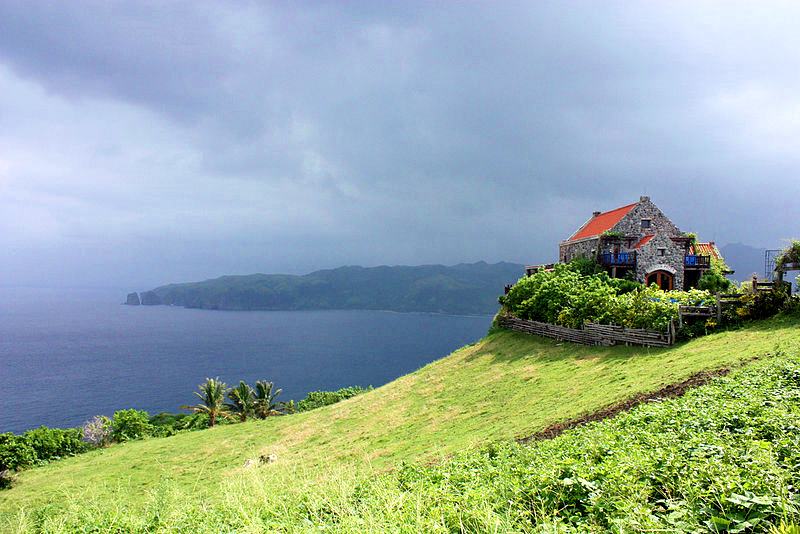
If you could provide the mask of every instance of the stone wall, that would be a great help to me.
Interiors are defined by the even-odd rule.
[[[591,238],[566,244],[561,244],[559,248],[559,261],[565,263],[579,257],[594,258],[597,256],[597,249],[599,242],[599,238]]]
[[[653,234],[660,234],[677,237],[683,235],[677,226],[672,223],[655,204],[653,204],[647,196],[642,196],[638,204],[618,223],[611,230],[620,233],[626,236],[637,236],[640,238],[646,235]],[[641,228],[641,223],[642,219],[650,219],[651,223],[650,227],[646,229]]]
[[[669,237],[681,237],[684,233],[656,206],[650,201],[649,197],[643,196],[640,201],[618,224],[614,226],[613,230],[627,236],[636,236],[640,239],[647,235],[656,235],[648,243],[637,249],[637,280],[645,282],[647,274],[656,270],[664,270],[674,275],[673,284],[674,289],[683,289],[684,277],[684,257],[686,249],[684,244],[675,242]],[[642,228],[642,219],[650,219],[650,228]],[[661,248],[664,252],[663,256],[658,253]]]
[[[656,235],[654,238],[637,250],[637,280],[644,282],[647,274],[656,270],[664,270],[674,274],[673,289],[683,289],[684,277],[684,262],[685,248],[683,244],[674,242],[668,235]],[[664,256],[659,254],[659,248],[664,250]]]

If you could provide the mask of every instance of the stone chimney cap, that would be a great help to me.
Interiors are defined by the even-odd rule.
[[[602,213],[599,211],[594,211],[593,213],[593,217],[596,217],[600,215]]]
[[[640,196],[640,202],[643,202],[650,201],[650,197],[648,196]]]

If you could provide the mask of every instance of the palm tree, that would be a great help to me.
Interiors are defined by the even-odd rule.
[[[245,422],[249,414],[254,413],[255,404],[254,391],[246,382],[240,381],[239,385],[228,393],[228,397],[231,402],[225,405],[231,412],[239,414],[240,422]]]
[[[276,399],[282,391],[281,389],[274,390],[274,383],[266,381],[257,381],[256,384],[254,404],[255,406],[255,415],[259,418],[263,419],[270,416],[283,414],[280,410],[280,404]]]
[[[218,417],[226,415],[226,407],[224,403],[225,396],[228,391],[228,386],[217,378],[212,379],[207,377],[206,381],[198,386],[200,391],[194,393],[201,399],[201,403],[196,405],[183,406],[180,408],[190,410],[196,413],[206,413],[209,417],[209,427],[215,426]]]

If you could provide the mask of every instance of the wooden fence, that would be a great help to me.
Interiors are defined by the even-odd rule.
[[[503,316],[498,319],[499,326],[512,330],[581,344],[609,346],[619,344],[665,347],[674,344],[675,338],[675,325],[671,323],[667,332],[661,332],[653,330],[627,328],[619,326],[588,323],[581,329],[576,329],[552,324],[520,319],[508,316]]]
[[[680,305],[678,309],[678,329],[682,328],[684,323],[684,318],[688,317],[715,318],[717,323],[721,325],[723,318],[723,310],[726,308],[738,308],[746,306],[741,300],[742,294],[738,293],[731,293],[729,294],[715,294],[715,303],[707,306],[690,306]],[[759,281],[755,276],[752,281],[752,287],[754,292],[765,292],[774,291],[783,286],[786,291],[786,283],[782,281],[766,282]]]
[[[722,321],[722,312],[723,308],[732,306],[737,307],[741,306],[740,298],[741,294],[735,293],[730,294],[715,294],[715,304],[707,306],[692,306],[680,305],[678,310],[679,316],[679,329],[683,327],[684,317],[698,317],[715,318],[719,325]]]

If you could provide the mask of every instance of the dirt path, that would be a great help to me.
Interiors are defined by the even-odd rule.
[[[653,401],[680,397],[690,390],[707,384],[714,378],[727,375],[732,369],[727,367],[720,369],[695,373],[683,381],[665,386],[655,392],[641,393],[615,404],[606,407],[594,412],[566,421],[554,424],[529,436],[516,439],[520,443],[525,444],[537,441],[551,439],[570,429],[592,422],[599,421],[612,417],[624,411],[629,410],[642,403]],[[759,358],[753,358],[739,364],[740,366]]]

